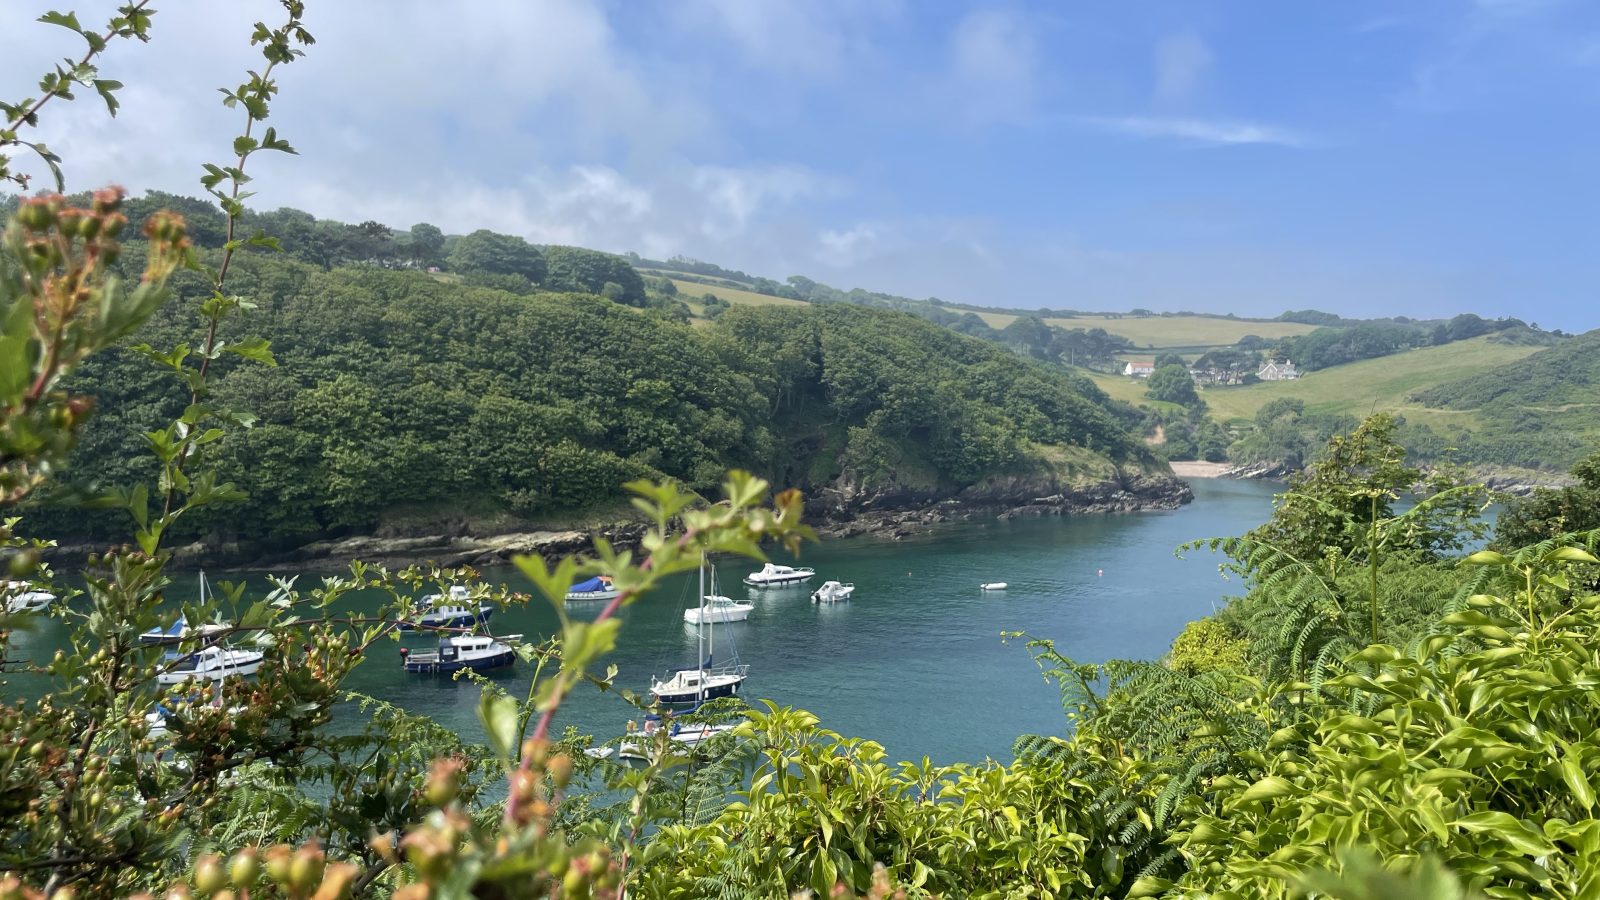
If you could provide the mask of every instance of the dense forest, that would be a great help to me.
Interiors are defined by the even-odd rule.
[[[1153,461],[1125,431],[1127,410],[1109,402],[1089,381],[902,313],[846,306],[792,309],[738,308],[704,328],[598,296],[537,290],[524,294],[448,281],[419,270],[366,266],[322,267],[269,253],[251,253],[234,262],[234,288],[257,307],[229,327],[270,344],[277,367],[218,363],[216,397],[256,416],[253,426],[204,451],[219,473],[251,494],[244,505],[195,516],[187,526],[234,538],[283,542],[395,523],[554,522],[618,500],[620,484],[638,477],[670,477],[696,488],[714,487],[728,467],[746,467],[811,491],[847,477],[860,490],[955,492],[992,475],[1044,466],[1046,447],[1080,447],[1088,458],[1139,469]],[[72,383],[99,404],[72,465],[74,483],[124,484],[150,475],[140,434],[183,409],[189,398],[145,354],[125,348],[90,361]],[[101,535],[116,521],[107,514],[64,506],[41,509],[34,519],[57,534]],[[139,340],[156,346],[201,340],[179,302],[158,313]],[[181,273],[175,280],[180,297],[191,302],[206,289],[200,280]],[[544,250],[551,272],[565,265],[561,254]]]

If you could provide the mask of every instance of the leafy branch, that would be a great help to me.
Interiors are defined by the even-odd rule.
[[[81,36],[87,44],[87,51],[77,60],[67,59],[39,80],[40,96],[25,98],[13,103],[0,102],[0,114],[6,121],[0,129],[0,182],[11,181],[26,191],[30,179],[27,175],[11,171],[6,147],[25,146],[47,164],[53,174],[57,191],[65,191],[65,184],[59,157],[42,142],[24,140],[19,135],[20,129],[37,127],[39,111],[52,100],[58,98],[70,101],[74,98],[71,87],[78,85],[94,89],[106,104],[108,113],[115,117],[120,104],[114,93],[123,86],[119,81],[99,78],[98,68],[92,62],[116,39],[134,38],[148,43],[151,18],[156,11],[148,9],[149,0],[122,5],[102,33],[88,30],[80,25],[74,12],[51,11],[41,16],[37,21],[66,28]]]

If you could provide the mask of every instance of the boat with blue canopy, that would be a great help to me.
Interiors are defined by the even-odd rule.
[[[602,575],[594,577],[571,586],[565,596],[566,601],[601,601],[614,599],[620,595],[620,591],[614,586],[611,577]]]

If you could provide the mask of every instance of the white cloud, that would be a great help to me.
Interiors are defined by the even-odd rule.
[[[743,234],[753,216],[774,204],[781,205],[802,198],[835,190],[837,186],[802,167],[789,165],[748,168],[734,168],[723,166],[699,166],[692,173],[689,184],[704,203],[708,212],[699,228],[708,236],[723,240]]]
[[[1155,93],[1158,100],[1169,103],[1181,102],[1191,96],[1204,79],[1214,59],[1213,55],[1206,43],[1194,34],[1169,35],[1158,42],[1154,51],[1156,82]]]
[[[856,265],[864,259],[879,241],[879,229],[868,223],[859,223],[845,231],[825,229],[818,235],[817,261],[835,268],[846,268]]]
[[[789,0],[683,0],[668,6],[668,12],[682,39],[728,38],[747,63],[760,68],[818,76],[837,76],[848,69],[852,59],[870,51],[869,25],[899,14],[900,0],[809,0],[800,3]]]
[[[952,93],[962,104],[962,112],[970,119],[989,121],[1019,118],[1032,111],[1038,87],[1039,69],[1036,43],[1027,23],[1016,14],[997,10],[971,12],[954,27],[950,39]]]
[[[1295,132],[1280,127],[1249,122],[1193,118],[1137,116],[1118,117],[1091,117],[1080,120],[1087,125],[1109,131],[1144,138],[1168,138],[1215,145],[1239,145],[1262,144],[1290,147],[1305,147],[1311,145],[1307,138]]]

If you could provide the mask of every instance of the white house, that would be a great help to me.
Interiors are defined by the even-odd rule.
[[[1125,375],[1132,377],[1147,378],[1153,374],[1155,367],[1153,360],[1131,360],[1126,363],[1123,371]]]
[[[1291,360],[1285,360],[1281,362],[1270,360],[1257,372],[1257,377],[1263,381],[1277,381],[1298,379],[1302,375],[1294,366]]]

